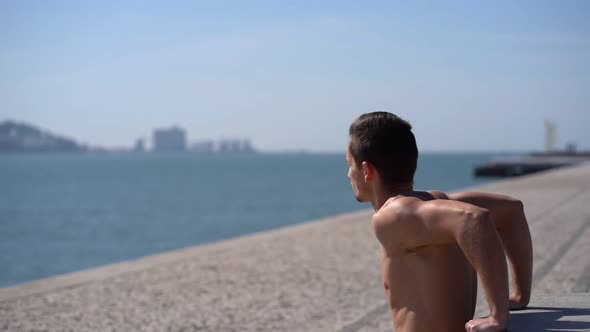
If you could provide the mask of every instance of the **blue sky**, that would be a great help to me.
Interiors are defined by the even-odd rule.
[[[0,6],[0,117],[29,122],[87,143],[109,147],[130,146],[139,136],[150,140],[152,128],[180,125],[185,128],[191,141],[210,138],[248,137],[262,150],[344,151],[348,126],[358,114],[375,110],[388,110],[412,122],[421,149],[431,151],[499,151],[543,149],[544,119],[552,119],[557,125],[557,146],[562,147],[569,141],[577,142],[579,148],[590,148],[590,1],[392,2],[296,1],[206,1],[1,1]]]

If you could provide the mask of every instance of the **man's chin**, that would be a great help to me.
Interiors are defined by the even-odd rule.
[[[367,201],[367,200],[364,199],[359,196],[354,195],[356,196],[355,197],[357,201],[358,202],[363,203]]]

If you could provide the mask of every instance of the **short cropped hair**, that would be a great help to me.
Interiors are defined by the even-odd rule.
[[[400,183],[412,183],[417,165],[418,151],[415,138],[412,132],[410,123],[391,113],[385,112],[370,112],[362,115],[353,122],[349,129],[350,142],[349,147],[349,152],[359,166],[364,161],[371,163],[379,173],[385,186],[390,186]]]

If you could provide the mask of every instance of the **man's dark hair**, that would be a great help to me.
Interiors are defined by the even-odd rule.
[[[381,177],[384,185],[389,186],[399,183],[412,183],[417,165],[418,152],[415,137],[411,131],[412,127],[408,122],[393,114],[386,112],[372,112],[361,115],[351,125],[349,131],[350,141],[349,152],[359,166],[364,160],[374,165]]]

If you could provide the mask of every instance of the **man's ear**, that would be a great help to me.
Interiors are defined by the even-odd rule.
[[[375,175],[375,169],[373,165],[365,161],[363,161],[361,165],[364,175],[364,179],[366,183],[372,181]]]

